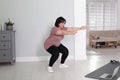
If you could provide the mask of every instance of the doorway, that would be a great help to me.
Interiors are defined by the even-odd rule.
[[[108,50],[108,52],[109,54],[109,51],[113,51],[114,53],[114,49],[112,48],[105,48],[107,47],[97,49],[93,48],[92,49],[91,42],[91,36],[92,36],[94,35],[90,33],[93,31],[102,31],[115,30],[119,29],[118,22],[118,0],[86,0],[86,7],[87,11],[86,9],[87,21],[86,19],[87,24],[89,27],[87,31],[87,41],[86,39],[87,43],[86,41],[87,45],[87,51],[89,51],[88,54],[100,54],[105,52],[106,54]],[[100,38],[101,36],[104,37],[105,35],[105,38],[107,34],[98,34],[94,33],[96,36],[93,37],[97,39]]]

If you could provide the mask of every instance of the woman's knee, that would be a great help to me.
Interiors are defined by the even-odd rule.
[[[67,50],[66,48],[66,53],[69,54],[68,48]]]
[[[64,55],[68,55],[69,53],[68,49],[65,49],[63,52]]]
[[[65,53],[69,53],[69,51],[66,47],[65,49]]]

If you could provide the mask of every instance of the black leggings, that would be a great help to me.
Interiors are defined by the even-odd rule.
[[[68,55],[69,51],[68,50],[64,45],[60,44],[61,45],[57,47],[55,46],[54,45],[47,49],[47,50],[51,55],[50,61],[49,62],[49,66],[51,66],[52,67],[55,62],[58,58],[59,57],[59,53],[62,53],[61,62],[59,63],[63,64],[65,61]]]

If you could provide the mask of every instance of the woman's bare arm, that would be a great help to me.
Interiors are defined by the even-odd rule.
[[[82,30],[87,29],[87,26],[84,26],[80,27],[74,27],[68,28],[65,30],[61,30],[61,29],[56,32],[56,35],[75,35],[76,34],[78,30]]]
[[[87,29],[87,26],[83,26],[79,27],[67,27],[67,31],[75,31]]]
[[[62,30],[58,30],[56,33],[56,35],[74,35],[78,32],[76,31],[72,31]]]

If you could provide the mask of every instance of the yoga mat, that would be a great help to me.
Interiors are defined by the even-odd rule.
[[[85,76],[85,77],[90,78],[101,80],[106,80],[104,79],[100,79],[100,76],[105,73],[112,74],[114,70],[117,66],[120,66],[120,63],[109,63],[105,65],[90,73],[86,75]],[[118,77],[120,77],[120,69],[118,73],[115,77],[114,76],[112,80],[117,80]]]

